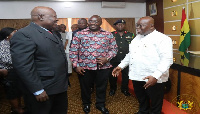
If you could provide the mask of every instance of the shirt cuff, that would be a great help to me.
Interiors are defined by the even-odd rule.
[[[161,77],[162,73],[160,71],[156,71],[151,75],[157,79],[159,79]]]
[[[32,94],[36,95],[39,95],[45,90],[43,89],[42,89],[38,91]]]
[[[121,63],[117,66],[119,67],[123,70],[124,69],[124,65]]]

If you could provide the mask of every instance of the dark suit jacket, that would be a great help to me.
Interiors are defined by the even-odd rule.
[[[21,29],[15,33],[11,40],[11,53],[12,57],[13,65],[25,86],[29,91],[29,92],[33,93],[39,90],[44,89],[47,93],[49,95],[55,94],[63,92],[67,90],[68,83],[67,68],[67,61],[63,46],[61,41],[57,36],[50,33],[45,30],[36,24],[32,23],[26,27]]]

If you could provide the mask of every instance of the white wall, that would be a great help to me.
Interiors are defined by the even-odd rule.
[[[30,13],[32,9],[36,6],[47,6],[53,8],[57,13],[58,18],[87,18],[95,14],[100,16],[103,18],[123,18],[121,17],[128,18],[132,18],[132,17],[136,18],[136,22],[140,17],[142,17],[146,15],[146,3],[134,3],[126,2],[126,7],[124,8],[101,8],[101,2],[70,2],[71,3],[70,8],[67,4],[68,2],[52,2],[32,1],[1,1],[0,4],[0,19],[26,19],[30,18]]]

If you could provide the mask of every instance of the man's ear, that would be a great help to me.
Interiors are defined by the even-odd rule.
[[[154,24],[151,24],[151,28],[154,29]]]
[[[41,14],[38,14],[38,18],[41,22],[42,21],[44,20],[43,16],[45,15]]]

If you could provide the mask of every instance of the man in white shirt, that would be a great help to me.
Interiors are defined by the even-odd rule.
[[[69,58],[69,48],[72,38],[72,34],[74,30],[75,32],[78,28],[78,24],[74,24],[71,26],[71,30],[73,31],[68,32],[66,36],[65,48],[65,52],[67,57],[68,63],[68,71],[69,77],[72,73],[72,64],[70,59]]]
[[[171,65],[173,62],[173,53],[172,42],[171,38],[155,30],[154,25],[154,19],[151,17],[144,17],[139,19],[136,25],[136,28],[138,35],[134,38],[129,46],[129,52],[126,56],[117,67],[113,70],[112,75],[115,77],[119,75],[120,71],[129,65],[129,79],[131,79],[133,83],[134,89],[134,91],[139,102],[139,110],[137,114],[161,114],[162,107],[164,94],[164,87],[163,82],[167,82],[169,75],[169,69]]]
[[[66,26],[63,24],[61,24],[60,27],[60,32],[63,44],[64,47],[65,45],[67,32],[64,30],[66,30]]]

